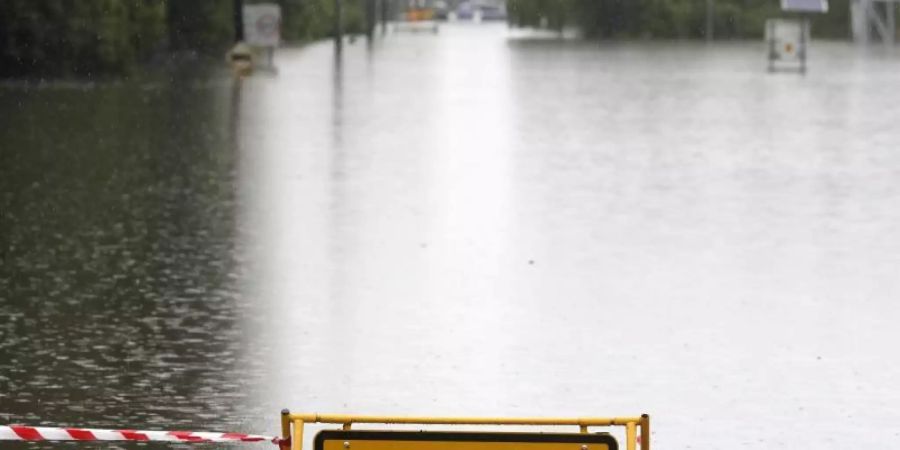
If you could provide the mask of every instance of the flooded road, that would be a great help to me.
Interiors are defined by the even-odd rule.
[[[808,76],[766,74],[762,44],[582,43],[509,33],[504,26],[456,27],[432,34],[395,34],[371,47],[357,41],[337,59],[329,42],[278,51],[278,75],[261,75],[234,86],[225,72],[189,73],[130,82],[0,87],[0,422],[145,428],[210,429],[276,433],[278,410],[394,414],[487,415],[654,415],[654,445],[660,448],[843,448],[900,442],[900,362],[897,355],[900,280],[900,52],[859,51],[848,44],[816,42]]]

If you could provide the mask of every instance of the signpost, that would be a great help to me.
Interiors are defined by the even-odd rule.
[[[261,48],[266,50],[269,68],[273,68],[273,59],[274,49],[280,44],[281,38],[281,9],[280,5],[272,3],[262,3],[260,4],[251,4],[243,6],[243,25],[244,41],[252,47]]]
[[[802,73],[806,73],[808,46],[811,37],[810,28],[810,21],[805,15],[811,13],[826,13],[828,9],[828,0],[781,0],[781,9],[786,12],[802,14],[797,18],[787,18],[767,19],[766,24],[765,37],[768,50],[768,69],[770,73],[779,70],[794,70]]]
[[[809,40],[809,20],[805,19],[767,19],[766,24],[766,41],[768,45],[769,72],[773,72],[777,70],[797,70],[802,73],[806,71],[807,44]]]

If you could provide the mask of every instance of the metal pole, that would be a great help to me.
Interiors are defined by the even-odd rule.
[[[374,30],[376,26],[376,0],[365,0],[366,28],[366,33],[367,39],[372,40],[374,34]]]
[[[869,26],[868,9],[867,0],[851,0],[850,6],[851,10],[851,18],[853,37],[855,42],[862,44],[868,44],[870,31]]]
[[[243,17],[243,0],[233,0],[233,18],[235,34],[235,42],[240,42],[244,40]]]
[[[302,450],[303,440],[304,426],[305,424],[303,420],[294,419],[292,422],[293,426],[293,434],[291,438],[291,450]]]
[[[805,74],[807,67],[807,60],[808,42],[811,36],[810,30],[812,26],[808,17],[804,16],[802,19],[802,28],[800,48],[801,65],[800,70],[801,74]]]
[[[640,429],[641,435],[640,450],[650,450],[650,418],[648,414],[643,414],[641,417]]]
[[[289,450],[290,446],[289,444],[291,437],[291,425],[289,415],[290,413],[288,409],[283,409],[281,412],[281,420],[282,440],[279,445],[281,450]]]
[[[711,42],[714,38],[714,0],[706,0],[706,41]]]
[[[626,450],[636,450],[636,427],[635,422],[630,422],[626,424]]]
[[[893,0],[892,1],[885,2],[886,26],[887,24],[888,35],[886,40],[887,44],[893,46],[896,42],[896,14]]]
[[[387,29],[389,10],[389,0],[381,0],[381,30],[382,34],[387,34]]]
[[[343,34],[342,7],[342,0],[334,0],[335,28],[335,44],[337,49],[340,50],[342,47]]]
[[[562,426],[566,425],[589,426],[624,426],[630,423],[634,425],[642,421],[642,417],[614,417],[610,418],[586,417],[555,418],[551,417],[520,417],[514,418],[492,417],[434,417],[428,416],[420,417],[398,416],[373,416],[334,414],[304,413],[290,413],[289,418],[293,421],[297,421],[313,423],[330,423],[335,424],[358,423],[376,424],[461,425],[531,425]]]
[[[768,72],[774,72],[775,68],[775,46],[774,33],[775,23],[773,19],[768,19],[766,22],[766,36],[768,47]]]

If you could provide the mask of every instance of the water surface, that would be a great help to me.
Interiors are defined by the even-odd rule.
[[[900,254],[899,53],[817,41],[807,76],[766,74],[762,44],[582,43],[508,32],[503,26],[456,26],[431,34],[394,34],[368,48],[359,40],[337,58],[328,42],[278,51],[278,75],[261,75],[235,85],[224,72],[190,73],[130,82],[0,87],[0,317],[0,422],[276,432],[278,410],[399,414],[568,415],[654,414],[654,440],[660,448],[810,447],[835,448],[900,442],[900,364],[896,356]]]

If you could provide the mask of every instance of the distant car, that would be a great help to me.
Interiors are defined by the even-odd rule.
[[[456,16],[458,20],[493,21],[499,21],[506,20],[507,16],[506,8],[503,6],[483,5],[470,2],[463,2],[456,8]]]
[[[476,9],[475,6],[468,2],[463,2],[457,7],[456,12],[456,16],[458,20],[471,20],[474,18]]]

